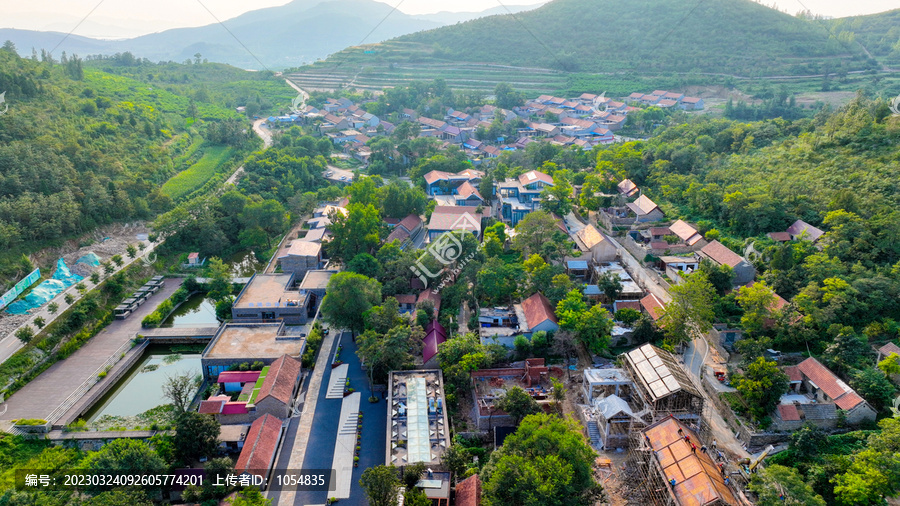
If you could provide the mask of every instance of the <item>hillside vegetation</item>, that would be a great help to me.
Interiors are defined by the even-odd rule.
[[[867,50],[885,66],[896,68],[900,66],[900,8],[891,11],[870,15],[841,18],[829,21],[830,29],[836,33],[842,33],[844,38],[850,38],[865,46]]]
[[[202,186],[210,175],[225,170],[221,165],[232,151],[249,152],[258,140],[247,133],[249,126],[231,106],[238,101],[271,107],[241,88],[216,84],[247,73],[221,65],[154,65],[121,55],[102,62],[88,62],[61,54],[59,62],[44,54],[40,60],[19,58],[9,42],[0,52],[0,90],[4,90],[8,111],[0,117],[0,289],[31,267],[21,256],[78,236],[112,222],[150,218],[171,208],[174,200]],[[180,191],[159,192],[161,184],[191,166],[195,168],[168,186]],[[283,82],[269,75],[271,81],[289,89]],[[203,158],[211,150],[210,158]]]

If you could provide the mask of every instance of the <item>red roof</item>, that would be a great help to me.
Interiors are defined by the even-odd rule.
[[[273,464],[282,425],[281,420],[267,413],[253,422],[245,440],[244,445],[235,467],[235,471],[239,474],[248,473],[264,477]]]
[[[778,413],[782,420],[787,421],[800,421],[800,416],[799,412],[797,408],[794,404],[779,404],[777,407]]]
[[[807,378],[822,390],[829,398],[833,399],[836,405],[840,408],[846,410],[852,409],[864,401],[845,383],[841,380],[832,372],[814,358],[810,357],[800,363],[797,367],[803,374]]]
[[[188,259],[198,259],[199,257],[199,253],[197,252],[193,252],[188,255]]]
[[[272,397],[285,404],[291,404],[293,391],[300,373],[301,365],[299,361],[285,354],[272,363],[260,389],[256,402],[257,404],[267,397]]]
[[[475,474],[457,484],[456,489],[456,506],[481,506],[481,482],[479,476]]]
[[[712,260],[721,265],[727,265],[733,268],[740,264],[743,260],[743,258],[732,251],[717,240],[713,240],[701,249],[701,252]]]
[[[663,305],[655,295],[651,293],[640,300],[641,305],[654,321],[658,320],[662,315]]]
[[[556,324],[558,322],[552,307],[548,299],[542,294],[539,291],[523,301],[521,304],[525,317],[526,321],[530,329],[545,321],[549,320]]]
[[[416,295],[412,294],[400,294],[395,296],[396,301],[397,300],[399,304],[415,304],[417,299]]]
[[[768,237],[777,242],[783,242],[790,241],[792,236],[787,232],[770,232],[766,234]]]
[[[626,300],[621,301],[614,301],[614,307],[617,312],[622,309],[629,308],[637,311],[641,311],[641,306],[640,301]]]
[[[483,200],[483,199],[479,192],[469,181],[465,181],[457,189],[459,198],[466,199],[473,195],[477,196],[479,200]]]
[[[803,378],[801,371],[799,370],[797,366],[788,366],[783,368],[783,372],[788,376],[790,382],[801,382]]]
[[[518,180],[522,186],[531,184],[539,180],[547,184],[553,185],[553,180],[551,176],[539,171],[533,170],[522,174],[518,178]]]
[[[260,371],[223,371],[218,375],[217,382],[220,383],[248,383],[257,381],[261,373]]]
[[[230,397],[226,395],[217,395],[201,402],[197,411],[202,414],[217,414],[221,413],[225,403],[230,400]]]
[[[407,231],[411,232],[422,223],[421,219],[418,215],[410,214],[404,218],[399,222],[397,226],[405,228]],[[468,184],[467,182],[463,184]]]
[[[430,289],[426,289],[419,294],[417,298],[417,304],[422,302],[426,300],[430,300],[433,302],[435,313],[436,314],[440,312],[441,301],[441,297],[439,293],[435,293]]]

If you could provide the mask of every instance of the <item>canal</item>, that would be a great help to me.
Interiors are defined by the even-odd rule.
[[[194,376],[199,375],[201,371],[200,362],[202,347],[191,347],[183,346],[173,347],[161,345],[147,347],[143,356],[114,387],[95,404],[83,417],[87,422],[92,422],[105,415],[120,416],[135,416],[157,406],[169,403],[163,394],[163,387],[168,377],[185,373]]]
[[[215,304],[212,300],[208,299],[204,293],[195,293],[171,313],[161,325],[163,327],[212,327],[220,325],[215,313]]]

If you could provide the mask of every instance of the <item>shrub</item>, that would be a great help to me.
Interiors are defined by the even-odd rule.
[[[47,421],[42,419],[20,419],[15,422],[15,425],[26,426],[36,426],[43,425],[47,424]]]
[[[107,371],[102,371],[98,374],[98,378],[101,379],[105,378],[107,375]]]

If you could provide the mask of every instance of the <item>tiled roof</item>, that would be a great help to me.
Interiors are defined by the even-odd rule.
[[[799,236],[805,232],[806,236],[812,241],[818,240],[824,233],[823,231],[801,220],[796,220],[786,231],[793,236]]]
[[[542,294],[538,292],[523,301],[521,305],[528,325],[531,328],[547,320],[557,323],[557,319],[555,315],[552,307],[548,299]]]
[[[799,412],[797,408],[794,404],[779,404],[777,407],[778,413],[781,419],[785,421],[800,421],[800,416]]]
[[[397,240],[403,242],[410,237],[409,232],[403,228],[395,227],[391,232],[385,239],[385,243],[389,243]]]
[[[257,404],[266,398],[271,397],[287,405],[291,403],[293,391],[300,373],[301,365],[299,361],[285,354],[272,363],[260,389],[256,402]]]
[[[713,240],[699,251],[720,265],[727,265],[733,268],[740,264],[743,260],[743,258],[729,249],[717,240]]]
[[[686,97],[682,99],[682,102],[690,103],[694,103],[694,104],[698,103],[701,99],[696,97]]]
[[[404,218],[398,223],[398,227],[402,227],[406,229],[411,232],[422,223],[422,219],[418,215],[410,214]]]
[[[697,447],[702,445],[698,435],[672,416],[651,425],[642,432],[659,464],[658,468],[667,484],[666,491],[673,495],[674,503],[680,506],[701,506],[709,504],[735,505],[739,504],[732,491],[724,482],[724,478],[710,456],[706,452],[692,451],[691,445],[679,433],[679,429],[684,434],[691,436],[692,441],[696,441]],[[668,485],[669,480],[674,480],[675,485]]]
[[[622,301],[614,301],[614,308],[616,312],[622,309],[627,308],[633,309],[637,311],[641,311],[641,306],[640,301],[628,300],[624,300]]]
[[[625,205],[639,216],[647,215],[659,207],[650,199],[646,195],[642,195],[632,202]]]
[[[797,366],[787,366],[783,368],[783,372],[788,376],[790,382],[801,382],[803,378],[801,371],[799,370]]]
[[[433,320],[426,329],[426,335],[424,339],[423,358],[423,362],[426,363],[434,357],[438,352],[438,348],[440,344],[446,341],[447,337],[447,332],[440,324]]]
[[[864,401],[849,386],[813,357],[809,357],[797,366],[804,376],[816,385],[842,409],[847,410],[851,409]]]
[[[700,241],[702,237],[694,227],[680,219],[669,226],[670,231],[681,239],[688,245],[693,245]]]
[[[662,315],[663,304],[661,302],[652,292],[640,300],[640,305],[644,308],[654,321],[658,320]]]
[[[590,249],[606,240],[605,236],[591,224],[589,224],[575,234],[578,239],[589,249]]]
[[[457,189],[458,193],[458,197],[462,199],[467,199],[474,194],[480,200],[484,200],[477,189],[469,181],[465,181]]]
[[[434,291],[430,289],[423,290],[418,296],[416,303],[420,303],[426,300],[431,300],[434,306],[435,314],[439,314],[440,310],[442,297],[439,293],[434,293]]]
[[[779,242],[783,242],[790,241],[792,236],[787,232],[770,232],[766,235],[775,241]]]
[[[197,411],[202,414],[218,414],[222,412],[222,409],[225,403],[230,400],[230,396],[224,395],[210,397],[210,398],[201,402]]]
[[[282,425],[282,420],[267,413],[253,422],[248,433],[242,450],[234,469],[237,475],[247,472],[260,476],[264,476],[273,464]]]
[[[552,185],[553,181],[552,177],[540,171],[533,170],[523,174],[518,177],[518,181],[524,186],[539,181]]]
[[[627,197],[631,197],[640,190],[630,179],[625,179],[617,185],[619,192],[623,194]]]
[[[480,233],[483,214],[476,212],[477,207],[469,206],[436,206],[430,218],[428,225],[429,230],[447,231],[450,230],[475,230]],[[468,212],[468,217],[464,215]]]
[[[878,349],[879,353],[885,356],[889,356],[892,352],[900,355],[900,346],[898,346],[891,341]]]
[[[224,406],[222,407],[221,414],[225,415],[240,414],[244,414],[248,413],[246,402],[233,401],[235,402],[225,402]]]
[[[399,304],[416,304],[417,296],[413,294],[399,294],[394,296],[396,300],[397,300]]]

